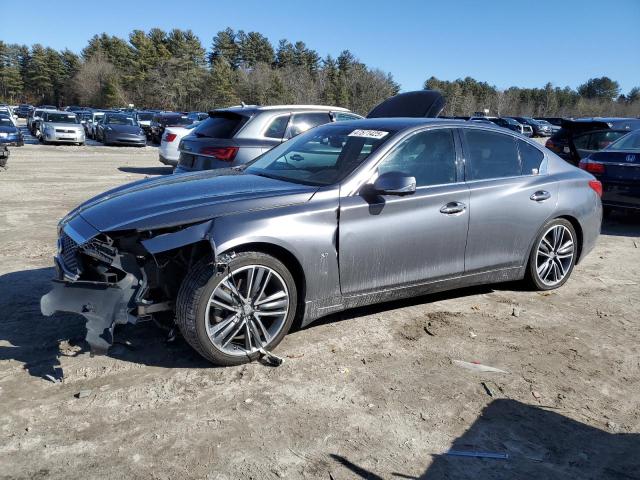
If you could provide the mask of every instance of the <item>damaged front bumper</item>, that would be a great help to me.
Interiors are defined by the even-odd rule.
[[[67,312],[79,314],[86,318],[86,339],[90,346],[92,354],[105,355],[113,342],[113,331],[116,324],[136,323],[137,318],[129,312],[136,308],[136,296],[139,289],[139,279],[128,273],[122,280],[115,284],[104,284],[95,282],[73,282],[57,279],[53,280],[54,285],[52,290],[41,298],[41,311],[44,316],[50,316],[58,312]],[[59,260],[55,259],[60,278],[64,278]]]

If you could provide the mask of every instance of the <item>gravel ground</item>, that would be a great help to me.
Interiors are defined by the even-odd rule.
[[[29,145],[12,149],[8,170],[0,173],[0,478],[288,479],[527,478],[640,478],[640,379],[639,374],[640,219],[618,216],[606,222],[597,248],[576,269],[568,284],[554,292],[536,293],[514,284],[468,289],[360,309],[332,316],[287,337],[276,351],[286,359],[277,369],[256,363],[234,368],[213,368],[198,358],[181,339],[166,344],[165,333],[149,323],[116,331],[119,342],[108,357],[90,357],[83,342],[85,324],[76,316],[41,317],[38,298],[48,290],[58,219],[79,202],[110,187],[152,175],[170,173],[157,162],[156,148],[78,147]],[[449,450],[508,453],[509,459],[482,459],[442,455]],[[494,366],[506,373],[469,371],[459,360]]]

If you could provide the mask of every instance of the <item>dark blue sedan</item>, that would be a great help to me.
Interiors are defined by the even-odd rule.
[[[24,140],[23,136],[18,127],[15,126],[11,118],[7,115],[0,114],[0,145],[11,145],[20,146],[24,145]]]
[[[640,211],[640,132],[638,130],[627,134],[611,144],[606,148],[592,154],[580,162],[579,167],[593,174],[602,183],[603,189],[602,201],[605,211],[615,208],[620,209]]]

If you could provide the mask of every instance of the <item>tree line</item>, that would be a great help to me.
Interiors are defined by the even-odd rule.
[[[206,110],[238,104],[325,104],[342,106],[364,115],[376,104],[400,91],[391,74],[363,64],[347,49],[335,57],[322,57],[302,41],[280,40],[276,46],[258,32],[234,31],[231,27],[217,33],[207,49],[191,30],[175,29],[169,32],[154,28],[149,31],[133,30],[126,39],[104,33],[91,38],[79,55],[67,49],[60,51],[38,44],[30,46],[0,42],[0,102],[66,105],[77,104],[98,107],[113,107],[133,104],[139,107],[181,111]],[[532,89],[513,87],[503,90],[471,78],[444,81],[431,76],[423,86],[442,91],[447,98],[446,115],[467,115],[486,109],[496,115],[574,116],[593,115],[640,115],[640,88],[635,88],[622,96],[618,83],[606,77],[591,79],[577,89],[555,87],[549,83],[545,87]]]

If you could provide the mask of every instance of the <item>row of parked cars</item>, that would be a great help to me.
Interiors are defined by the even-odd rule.
[[[25,104],[15,108],[0,105],[0,144],[23,145],[24,139],[17,125],[17,118],[26,118],[30,131],[44,143],[54,142],[83,144],[88,137],[109,145],[129,145],[144,146],[149,141],[160,145],[159,158],[161,163],[175,167],[175,173],[230,167],[244,165],[278,145],[314,127],[332,122],[359,119],[363,117],[341,107],[310,105],[250,106],[244,105],[208,112],[166,112],[151,110],[100,110],[71,106],[62,111],[47,105],[35,108]],[[495,117],[477,114],[469,117],[439,117],[501,127],[529,137],[549,137],[545,146],[573,165],[578,166],[603,179],[605,206],[629,207],[640,208],[640,149],[640,118],[569,118]],[[323,149],[339,148],[338,145],[326,144]]]

